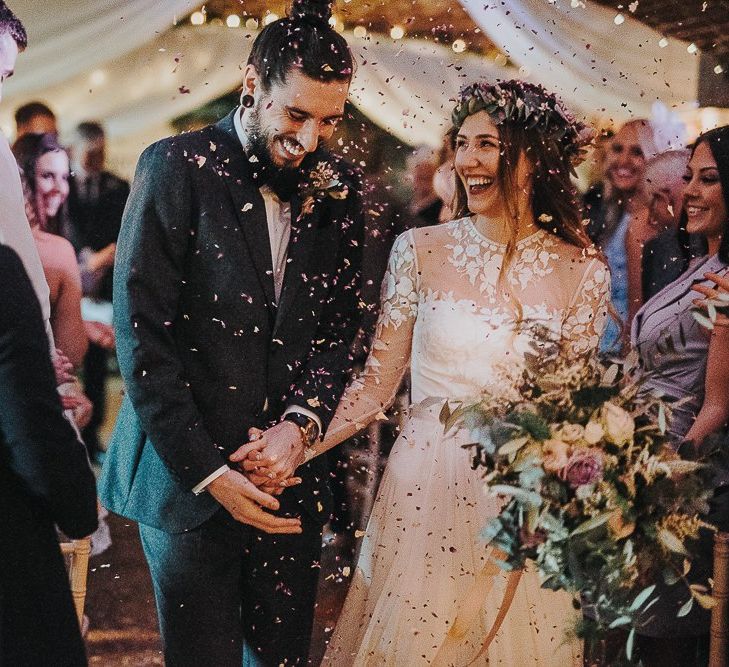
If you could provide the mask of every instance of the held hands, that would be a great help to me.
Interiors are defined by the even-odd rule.
[[[242,446],[230,456],[230,460],[240,466],[252,483],[269,493],[280,494],[285,488],[300,483],[301,479],[292,476],[295,471],[305,460],[305,447],[300,429],[291,421],[283,421],[265,431],[253,428],[249,430],[250,442]]]
[[[709,315],[709,319],[713,322],[714,326],[729,326],[729,277],[711,273],[706,273],[705,278],[714,282],[717,286],[713,288],[703,285],[696,285],[691,289],[704,295],[705,299],[697,299],[693,301],[694,305],[707,310]]]
[[[300,519],[275,516],[264,510],[279,510],[279,502],[273,497],[257,487],[239,471],[229,470],[208,484],[207,490],[232,516],[238,522],[250,525],[266,533],[285,534],[298,534],[302,532]]]

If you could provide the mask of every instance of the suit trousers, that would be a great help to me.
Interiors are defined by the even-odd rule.
[[[236,521],[222,507],[213,517],[195,529],[182,533],[169,533],[140,523],[140,535],[152,577],[167,667],[199,667],[204,664],[219,667],[240,667],[243,660],[243,640],[261,663],[269,667],[306,665],[311,637],[321,552],[322,526],[303,513],[301,535],[270,535]]]

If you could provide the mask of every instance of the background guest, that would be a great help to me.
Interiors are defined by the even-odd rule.
[[[605,161],[605,180],[586,191],[583,200],[586,215],[590,218],[587,230],[589,236],[603,251],[609,263],[611,275],[611,299],[615,314],[621,322],[610,320],[603,335],[600,348],[602,352],[620,353],[627,339],[628,297],[628,282],[626,237],[633,206],[640,199],[644,182],[644,172],[646,161],[657,154],[653,128],[649,120],[637,119],[625,123],[609,141]]]
[[[22,171],[26,198],[26,210],[36,245],[50,290],[51,314],[51,324],[56,344],[62,349],[76,369],[81,368],[88,346],[88,341],[81,314],[81,278],[73,246],[59,234],[59,228],[63,226],[64,207],[69,191],[69,156],[58,143],[54,135],[27,134],[19,139],[14,145],[15,156]]]
[[[437,158],[437,151],[429,146],[422,145],[412,151],[406,161],[406,173],[412,184],[412,196],[409,206],[410,219],[407,225],[409,227],[420,227],[438,224],[440,214],[443,204],[433,188],[433,180],[436,170],[439,165]]]
[[[684,186],[684,175],[690,154],[688,150],[662,152],[646,163],[642,198],[635,202],[632,218],[626,236],[628,283],[628,326],[646,298],[643,293],[643,284],[648,283],[652,286],[651,295],[656,292],[655,285],[664,286],[676,279],[687,267],[687,253],[682,251],[677,227],[681,211]],[[645,248],[647,243],[660,235],[662,240],[651,247],[650,261],[645,261]]]
[[[18,107],[14,115],[16,127],[16,141],[26,134],[51,134],[58,135],[57,119],[53,111],[44,103],[37,101],[33,101]]]
[[[450,208],[455,196],[456,179],[453,161],[454,154],[452,147],[452,138],[448,135],[446,135],[437,157],[438,166],[433,177],[432,186],[434,191],[443,204],[439,216],[439,222],[445,222],[450,221],[453,217],[452,212]]]
[[[116,245],[124,209],[129,193],[129,183],[105,169],[106,143],[103,127],[96,122],[85,122],[78,125],[71,141],[71,153],[74,174],[70,182],[68,238],[74,247],[80,261],[83,295],[110,304],[112,299],[112,276]],[[91,337],[83,369],[85,391],[94,406],[92,419],[82,433],[92,458],[99,456],[103,448],[99,439],[99,430],[106,416],[106,383],[110,350],[114,346],[113,331],[108,327],[102,329],[97,337]]]
[[[0,599],[3,605],[0,620],[0,664],[29,666],[60,665],[75,667],[86,664],[86,657],[54,524],[71,538],[81,538],[93,532],[97,525],[95,483],[83,449],[69,423],[62,414],[40,308],[32,286],[17,254],[6,246],[0,244],[0,282],[3,286],[3,297],[0,301],[0,436],[0,533],[3,537],[3,554],[0,572]]]

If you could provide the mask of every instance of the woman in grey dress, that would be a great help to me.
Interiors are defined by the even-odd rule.
[[[633,346],[637,349],[648,387],[663,395],[668,402],[679,404],[673,407],[669,430],[676,444],[683,452],[699,445],[709,435],[725,427],[729,417],[729,327],[720,326],[708,331],[694,319],[695,286],[703,284],[714,287],[705,274],[726,275],[729,268],[729,236],[726,232],[729,216],[729,125],[702,134],[694,145],[685,176],[683,215],[688,233],[704,235],[709,254],[694,261],[687,271],[644,304],[633,321],[631,336]],[[659,602],[652,608],[651,617],[641,629],[642,658],[645,665],[679,665],[688,667],[704,663],[696,654],[708,634],[710,616],[696,605],[689,614],[679,619],[676,615],[688,596],[683,586],[660,588]],[[710,538],[699,549],[700,555],[694,569],[697,581],[710,573],[711,543]]]

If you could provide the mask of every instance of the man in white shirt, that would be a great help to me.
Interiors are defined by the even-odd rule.
[[[359,278],[364,232],[359,175],[353,167],[320,147],[343,115],[353,69],[352,56],[343,38],[328,25],[328,3],[295,1],[291,17],[268,24],[255,40],[245,73],[242,105],[214,126],[157,142],[142,154],[123,219],[114,273],[114,307],[119,365],[127,389],[99,485],[102,501],[109,509],[137,522],[155,589],[167,667],[208,665],[240,667],[244,640],[249,650],[244,663],[306,665],[321,552],[321,531],[331,512],[327,462],[321,457],[297,469],[301,484],[286,478],[304,460],[304,452],[327,427],[343,391],[350,367],[349,348],[359,324]],[[227,458],[248,440],[249,429],[266,429],[267,454],[276,452],[286,473],[277,478],[247,476]]]

